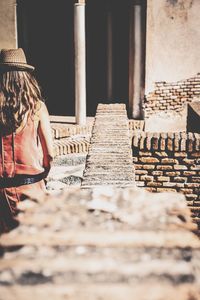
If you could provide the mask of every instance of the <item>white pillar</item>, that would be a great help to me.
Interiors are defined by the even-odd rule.
[[[86,124],[86,49],[85,16],[85,3],[81,2],[82,3],[74,3],[74,28],[75,50],[75,108],[76,122],[78,125],[82,125]]]
[[[108,101],[112,101],[113,99],[113,29],[112,14],[110,10],[111,9],[108,9],[107,18],[107,57],[107,99]]]
[[[14,4],[14,8],[15,14],[14,12],[15,27],[15,47],[18,48],[18,28],[17,23],[18,25],[17,20],[17,3],[15,0]]]
[[[141,5],[137,4],[131,6],[130,38],[129,61],[129,68],[130,66],[129,73],[129,108],[133,118],[137,119],[141,118],[141,99],[142,77],[142,32],[141,23],[142,13],[142,9]]]

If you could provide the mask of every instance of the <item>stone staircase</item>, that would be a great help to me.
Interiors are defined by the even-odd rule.
[[[86,161],[86,166],[83,177],[82,188],[90,188],[96,186],[105,185],[121,187],[134,186],[134,173],[131,155],[131,151],[129,131],[129,126],[125,104],[99,104],[96,113],[88,155]]]

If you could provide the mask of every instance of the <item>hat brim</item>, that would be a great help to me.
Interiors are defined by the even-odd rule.
[[[0,68],[12,70],[28,71],[34,71],[35,67],[32,66],[24,63],[12,63],[8,62],[10,63],[0,63]]]

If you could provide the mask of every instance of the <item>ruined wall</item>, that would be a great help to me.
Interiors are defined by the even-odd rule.
[[[200,221],[200,151],[200,134],[194,133],[155,133],[135,132],[133,138],[133,160],[135,168],[135,177],[137,186],[146,187],[149,191],[156,192],[171,191],[185,193],[186,198],[194,213],[195,220]]]
[[[200,45],[198,42],[200,38],[200,20],[199,16],[200,6],[200,0],[147,0],[147,33],[146,56],[146,94],[153,91],[155,82],[165,81],[168,82],[176,82],[183,79],[192,77],[200,71],[200,59],[199,61]]]
[[[17,44],[17,39],[16,20],[16,16],[15,12],[16,6],[16,1],[14,0],[0,0],[0,49],[7,48],[16,48]]]
[[[170,111],[168,110],[179,112],[183,110],[187,102],[191,102],[196,97],[200,96],[200,72],[197,75],[191,78],[172,83],[162,82],[156,82],[154,91],[150,93],[146,96],[145,103],[145,117],[147,118],[151,115],[157,113],[161,111]]]

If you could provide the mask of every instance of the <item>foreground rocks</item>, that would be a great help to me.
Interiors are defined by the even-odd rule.
[[[153,194],[133,188],[119,189],[100,187],[92,190],[87,190],[76,188],[71,188],[56,195],[49,196],[39,201],[28,200],[20,204],[21,213],[19,215],[20,226],[8,234],[3,235],[0,240],[2,256],[0,264],[0,299],[5,300],[48,299],[52,300],[71,299],[103,299],[171,300],[175,299],[186,300],[200,299],[200,241],[192,231],[196,231],[196,226],[192,222],[184,196],[172,193]]]

